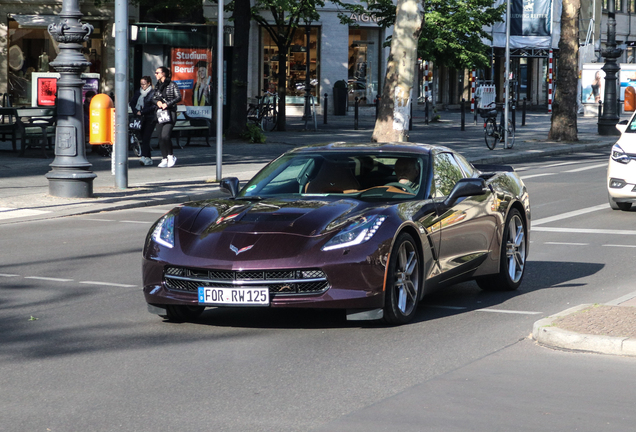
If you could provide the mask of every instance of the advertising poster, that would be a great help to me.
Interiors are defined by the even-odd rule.
[[[37,77],[37,106],[55,106],[56,95],[57,89],[57,78],[51,77]]]
[[[209,49],[203,48],[172,48],[171,58],[172,62],[172,80],[176,83],[182,94],[182,100],[181,104],[186,106],[186,111],[189,116],[212,118],[211,83],[212,53]]]
[[[605,73],[601,68],[603,64],[598,63],[596,64],[587,64],[583,65],[583,70],[581,76],[581,83],[582,87],[581,96],[582,98],[581,102],[585,104],[598,104],[602,99],[604,94],[605,80]]]
[[[514,0],[511,4],[511,21],[510,32],[511,36],[550,36],[551,12],[551,0]]]

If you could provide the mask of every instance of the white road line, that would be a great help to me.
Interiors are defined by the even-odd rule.
[[[20,275],[12,274],[0,274],[0,277],[17,277]]]
[[[582,243],[564,242],[546,242],[543,244],[555,245],[559,245],[578,246],[587,246],[590,244],[588,243]]]
[[[13,218],[34,216],[43,214],[50,213],[50,211],[35,210],[29,209],[4,208],[0,207],[0,220],[9,219]]]
[[[543,173],[541,174],[537,174],[525,176],[521,176],[522,181],[523,180],[527,180],[527,179],[539,177],[556,175],[558,173]]]
[[[622,230],[600,229],[567,228],[547,227],[540,227],[534,228],[533,226],[532,231],[547,232],[573,233],[588,234],[616,235],[636,235],[636,230]]]
[[[543,168],[550,168],[555,167],[569,165],[582,163],[579,161],[572,161],[568,162],[565,162],[552,164],[540,167]]]
[[[164,214],[171,210],[169,209],[137,209],[134,211],[139,212],[145,213],[149,213]]]
[[[609,244],[604,244],[601,246],[606,247],[614,247],[631,248],[636,248],[636,245],[627,245]]]
[[[89,218],[83,218],[82,220],[94,221],[103,222],[116,222],[116,220],[107,219]]]
[[[476,311],[486,312],[499,313],[514,314],[518,314],[535,315],[543,313],[541,312],[527,311],[507,310],[485,308],[481,309],[477,309]]]
[[[122,220],[121,223],[126,223],[143,224],[151,224],[155,222],[153,221],[136,221],[126,220]]]
[[[30,276],[26,276],[23,278],[28,279],[44,280],[48,281],[67,282],[71,282],[75,280],[71,279],[56,278],[46,277]]]
[[[578,210],[561,214],[532,221],[532,230],[536,226],[542,224],[548,223],[556,221],[570,218],[578,216],[592,212],[602,210],[609,208],[609,203],[603,204]]]
[[[89,281],[81,281],[77,283],[84,284],[94,285],[107,286],[119,287],[128,288],[132,288],[137,287],[137,285],[123,284],[111,283],[107,282]]]
[[[608,166],[608,162],[605,162],[605,163],[593,165],[575,169],[564,171],[566,173],[573,173],[594,169],[604,167],[606,168]]]
[[[464,310],[468,308],[464,307],[454,306],[436,305],[426,305],[426,307],[437,308],[445,309],[458,310]]]

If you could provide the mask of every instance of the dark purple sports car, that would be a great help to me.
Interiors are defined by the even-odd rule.
[[[530,211],[527,189],[510,166],[473,166],[464,157],[445,147],[411,143],[389,144],[334,144],[297,148],[272,161],[241,189],[237,178],[225,178],[220,186],[230,197],[188,203],[171,210],[151,227],[143,252],[143,290],[150,311],[174,321],[194,320],[207,307],[255,307],[338,308],[346,310],[348,319],[384,319],[393,325],[412,321],[423,295],[443,286],[473,278],[483,290],[515,290],[523,279],[529,245]]]

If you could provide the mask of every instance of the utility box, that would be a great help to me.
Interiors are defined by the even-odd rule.
[[[630,86],[625,88],[624,101],[624,112],[632,112],[636,110],[636,89]]]
[[[115,135],[115,108],[112,100],[107,94],[97,94],[91,99],[89,110],[89,143],[92,145],[113,144]]]

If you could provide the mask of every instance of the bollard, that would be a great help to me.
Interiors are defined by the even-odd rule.
[[[526,124],[526,99],[524,96],[522,107],[522,122],[521,126],[525,126]]]
[[[602,109],[603,105],[602,100],[599,100],[598,107],[598,121],[600,124],[601,120],[602,114]]]
[[[409,130],[410,132],[413,128],[413,104],[411,100],[410,107],[410,111],[409,126]]]
[[[512,105],[511,118],[511,120],[513,128],[514,129],[516,130],[516,105],[513,101]]]
[[[425,124],[428,125],[429,123],[429,104],[428,97],[425,97]]]
[[[474,111],[474,119],[473,117],[474,124],[476,127],[478,120],[477,116],[479,110],[476,105]]]
[[[375,115],[376,121],[378,118],[379,111],[379,107],[381,99],[381,98],[379,94],[377,94],[376,97],[376,111]]]
[[[328,106],[328,93],[325,93],[324,96],[323,113],[324,115],[323,124],[327,124]]]
[[[354,130],[358,130],[358,116],[359,98],[357,97],[355,97],[354,114]]]
[[[465,131],[465,100],[466,99],[462,98],[460,107],[461,119],[461,131]]]

